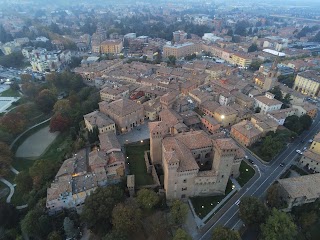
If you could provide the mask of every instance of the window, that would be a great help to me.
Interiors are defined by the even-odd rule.
[[[181,189],[183,190],[181,191],[186,191],[187,189],[187,187],[185,187]]]
[[[188,181],[185,179],[184,178],[183,183],[186,183]]]

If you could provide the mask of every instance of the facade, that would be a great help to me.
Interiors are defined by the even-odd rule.
[[[167,58],[167,57],[171,56],[175,56],[177,58],[186,57],[184,56],[190,55],[194,53],[198,53],[201,52],[201,45],[190,42],[184,42],[186,43],[171,45],[165,45],[163,48],[163,56]]]
[[[304,204],[315,202],[320,196],[319,186],[320,184],[320,174],[313,174],[309,175],[283,179],[278,180],[280,188],[281,198],[287,203],[287,207],[285,210],[289,211],[295,206],[300,206]]]
[[[229,106],[219,106],[214,112],[214,116],[213,116],[216,120],[219,123],[224,127],[230,126],[235,123],[237,116],[237,111],[231,107]]]
[[[261,109],[260,113],[261,112],[266,114],[268,112],[277,110],[281,109],[282,103],[282,102],[275,99],[273,94],[266,92],[267,93],[263,96],[258,96],[254,97],[255,103],[255,108],[259,107]]]
[[[318,109],[316,105],[306,102],[304,102],[300,104],[293,104],[292,107],[293,108],[297,109],[297,116],[299,116],[299,117],[306,114],[310,116],[313,120],[315,118],[318,112]]]
[[[293,88],[297,91],[302,93],[303,94],[308,95],[312,97],[316,97],[319,95],[320,85],[320,73],[316,71],[312,70],[310,70],[300,73],[298,73],[295,79],[294,86]]]
[[[100,91],[100,97],[102,101],[112,101],[123,98],[129,98],[129,88],[126,86],[122,86],[117,88],[106,87],[101,90]]]
[[[279,125],[283,125],[285,121],[286,118],[290,116],[297,115],[298,109],[294,108],[287,108],[285,109],[276,110],[271,112],[270,113],[269,111],[267,115],[275,120]]]
[[[114,40],[107,40],[103,41],[100,45],[100,49],[101,53],[109,53],[118,54],[122,51],[123,47],[123,43],[122,40],[116,39],[112,39]]]
[[[250,56],[242,55],[244,54],[235,53],[233,54],[232,55],[232,62],[238,66],[245,68],[248,68],[252,62],[252,58]]]
[[[99,107],[100,111],[106,115],[114,121],[116,125],[117,130],[122,133],[130,131],[131,129],[144,123],[144,110],[143,106],[131,100],[127,99],[120,99],[109,103],[103,101],[99,103]]]
[[[95,111],[84,116],[84,119],[86,128],[90,131],[94,131],[93,130],[94,127],[98,127],[99,131],[99,133],[111,132],[116,133],[116,127],[114,121],[112,120],[104,114],[98,111]]]

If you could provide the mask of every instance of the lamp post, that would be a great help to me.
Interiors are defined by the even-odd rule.
[[[225,119],[225,115],[221,115],[221,122],[224,128],[223,120]]]

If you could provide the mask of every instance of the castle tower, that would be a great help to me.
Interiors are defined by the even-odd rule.
[[[232,139],[228,139],[224,138],[226,139],[218,139],[214,141],[214,150],[215,150],[213,162],[213,167],[215,171],[216,171],[218,175],[217,177],[216,188],[217,192],[219,192],[224,193],[231,173],[234,160],[237,154],[237,150],[238,148],[236,144],[234,143]]]
[[[149,122],[150,138],[150,155],[152,164],[162,164],[162,141],[165,135],[166,136],[168,133],[168,127],[166,127],[166,125],[160,121],[156,122]]]

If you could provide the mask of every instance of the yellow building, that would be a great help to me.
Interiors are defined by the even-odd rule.
[[[101,50],[101,53],[112,53],[116,54],[121,52],[123,48],[123,44],[122,40],[116,39],[114,40],[107,40],[102,42],[100,46]]]
[[[298,74],[296,77],[294,85],[294,89],[297,91],[301,92],[303,94],[308,95],[312,97],[314,97],[318,96],[320,88],[320,73],[317,73],[319,72],[313,70],[309,70]]]
[[[188,42],[181,44],[169,45],[165,45],[163,48],[163,56],[165,57],[174,56],[177,58],[185,57],[185,56],[200,52],[201,52],[201,45],[190,42]]]
[[[308,150],[303,152],[303,155],[299,161],[299,163],[300,167],[305,168],[310,171],[316,172],[319,173],[320,171],[320,164],[319,166],[320,160],[320,133],[318,133],[314,138],[312,143]]]
[[[248,56],[242,54],[236,53],[232,55],[232,62],[237,65],[241,67],[247,68],[248,67],[249,67],[252,62],[252,58]]]

